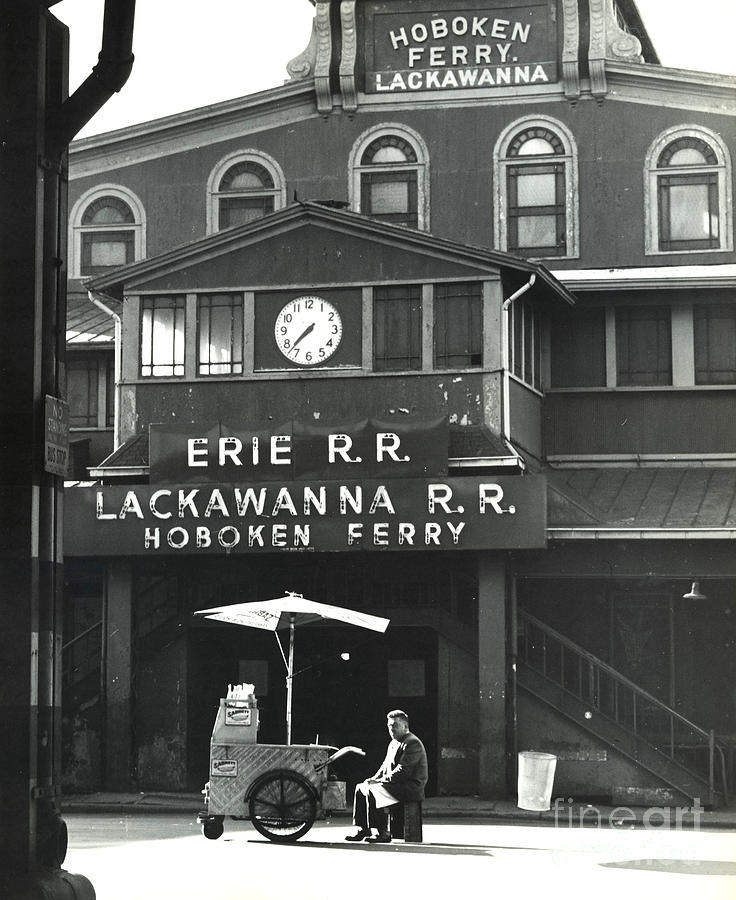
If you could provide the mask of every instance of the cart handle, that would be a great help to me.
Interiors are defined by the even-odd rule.
[[[360,748],[353,746],[346,746],[339,749],[326,760],[323,762],[314,766],[315,771],[320,771],[335,761],[344,756],[354,753],[360,756],[364,756],[366,755],[365,751]]]

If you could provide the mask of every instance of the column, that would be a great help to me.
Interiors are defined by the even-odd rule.
[[[105,725],[103,775],[106,790],[130,790],[132,754],[132,610],[133,604],[131,563],[122,558],[108,564],[106,574],[104,630],[104,670],[105,697],[104,720]]]
[[[506,608],[506,569],[504,555],[490,552],[478,558],[478,642],[479,690],[479,794],[485,798],[500,798],[506,795]]]

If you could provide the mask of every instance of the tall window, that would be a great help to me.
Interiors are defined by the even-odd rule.
[[[732,248],[732,212],[730,208],[731,184],[730,160],[726,149],[717,135],[704,129],[678,128],[666,132],[651,146],[647,161],[647,252],[692,252]]]
[[[495,159],[497,199],[496,210],[497,244],[501,249],[527,257],[577,257],[577,180],[572,138],[560,124],[546,119],[534,119],[516,123],[503,133],[496,147]]]
[[[208,214],[207,229],[208,233],[252,222],[282,207],[285,203],[285,183],[283,173],[275,160],[260,151],[248,150],[231,154],[220,161],[211,174],[208,183]]]
[[[198,303],[198,375],[220,375],[243,374],[243,305],[242,296],[231,294],[200,295]]]
[[[616,332],[617,384],[623,386],[650,385],[668,385],[672,383],[671,315],[669,307],[659,306],[621,307],[616,309]]]
[[[114,408],[114,378],[112,353],[78,352],[67,356],[67,387],[70,411],[70,428],[105,428],[113,426]]]
[[[434,290],[434,363],[436,368],[480,366],[482,362],[482,343],[483,337],[481,284],[472,282],[465,283],[437,284]]]
[[[70,215],[71,232],[70,239],[71,277],[84,277],[98,275],[140,259],[144,254],[144,218],[141,204],[132,192],[117,186],[105,185],[88,192],[76,202]]]
[[[428,155],[425,144],[418,135],[404,126],[384,126],[366,133],[356,142],[351,155],[351,175],[350,206],[356,211],[376,219],[413,228],[427,229],[429,224],[428,181],[426,172]]]
[[[542,391],[541,350],[541,317],[533,305],[527,301],[519,299],[509,307],[508,327],[509,371],[526,384],[538,390]]]
[[[730,305],[695,305],[694,310],[695,369],[695,384],[736,384],[736,308]]]
[[[141,376],[148,377],[184,376],[185,302],[184,295],[170,297],[144,297],[142,304],[141,331]]]
[[[373,325],[374,333],[374,370],[381,371],[412,369],[421,369],[422,332],[421,328],[422,318],[421,287],[417,285],[405,286],[379,287],[374,289]]]

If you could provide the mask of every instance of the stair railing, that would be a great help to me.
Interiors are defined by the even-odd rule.
[[[605,662],[524,610],[518,610],[518,622],[521,627],[516,653],[524,663],[564,692],[587,704],[591,711],[612,721],[635,739],[643,741],[708,783],[711,798],[715,796],[716,756],[719,764],[724,800],[728,802],[728,780],[724,749],[717,741],[713,730],[708,731],[695,724]]]

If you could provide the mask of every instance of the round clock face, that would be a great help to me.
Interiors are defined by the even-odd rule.
[[[276,343],[280,351],[290,362],[303,366],[314,366],[323,363],[331,357],[339,347],[342,336],[342,322],[339,312],[331,303],[317,296],[301,296],[287,303],[281,310],[276,319],[274,331]]]

